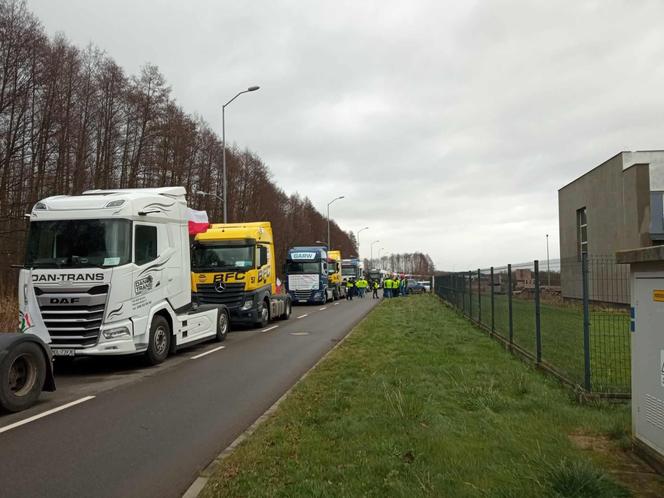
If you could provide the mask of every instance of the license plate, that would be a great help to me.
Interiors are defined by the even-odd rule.
[[[308,301],[305,299],[300,299],[299,302],[301,303],[305,303]]]
[[[51,348],[51,350],[54,356],[66,356],[71,357],[75,356],[75,349],[55,349]]]

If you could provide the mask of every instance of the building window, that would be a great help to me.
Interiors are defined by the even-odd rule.
[[[577,253],[580,260],[583,254],[588,254],[588,248],[587,225],[587,220],[586,207],[577,210]]]

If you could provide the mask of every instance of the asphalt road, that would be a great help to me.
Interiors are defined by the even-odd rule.
[[[78,361],[57,371],[58,392],[44,395],[42,401],[29,411],[0,417],[0,496],[7,498],[94,496],[100,497],[181,497],[202,469],[247,428],[365,316],[377,301],[367,298],[319,306],[294,307],[291,320],[274,322],[264,329],[247,330],[230,333],[221,350],[211,352],[221,344],[212,343],[182,351],[158,367],[144,368],[138,359],[101,359]],[[95,396],[72,406],[11,429],[7,427],[73,402]]]

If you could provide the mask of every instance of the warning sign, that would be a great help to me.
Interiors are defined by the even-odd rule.
[[[653,301],[656,302],[664,302],[664,290],[659,290],[655,289],[657,290],[653,290]]]

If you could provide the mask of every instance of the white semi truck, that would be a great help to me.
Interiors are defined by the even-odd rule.
[[[179,347],[209,339],[224,340],[229,328],[228,311],[224,305],[192,306],[187,205],[183,186],[145,189],[92,190],[77,196],[53,196],[37,202],[31,211],[25,263],[19,277],[19,302],[21,331],[36,335],[49,345],[55,357],[144,354],[151,365],[162,362]]]

